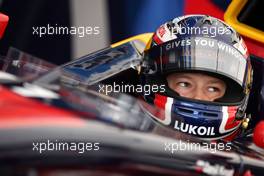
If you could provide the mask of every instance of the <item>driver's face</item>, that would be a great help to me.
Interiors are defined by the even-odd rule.
[[[167,80],[168,84],[169,87],[176,92],[181,96],[185,97],[199,100],[212,101],[222,97],[225,93],[226,89],[226,85],[225,82],[217,78],[200,73],[174,73],[167,76]]]

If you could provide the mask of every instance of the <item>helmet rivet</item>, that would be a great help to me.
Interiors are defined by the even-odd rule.
[[[244,120],[243,118],[242,127],[243,129],[247,129],[247,128],[249,124],[250,119],[249,118],[245,118]]]

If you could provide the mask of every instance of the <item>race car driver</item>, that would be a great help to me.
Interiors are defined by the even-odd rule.
[[[149,95],[145,94],[144,98],[148,103],[153,104],[158,107],[164,109],[164,113],[156,113],[146,110],[155,120],[177,131],[202,138],[211,140],[224,138],[230,139],[239,134],[242,128],[246,128],[249,119],[245,112],[247,105],[252,79],[252,71],[248,53],[243,40],[235,30],[220,20],[210,16],[200,15],[189,15],[176,18],[160,26],[155,32],[147,46],[144,56],[141,75],[143,85],[165,85],[165,92],[153,92]]]

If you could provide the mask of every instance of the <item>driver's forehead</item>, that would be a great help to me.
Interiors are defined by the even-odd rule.
[[[173,73],[167,76],[168,81],[176,81],[180,79],[188,79],[194,81],[198,81],[214,83],[223,82],[221,79],[211,76],[201,73]]]

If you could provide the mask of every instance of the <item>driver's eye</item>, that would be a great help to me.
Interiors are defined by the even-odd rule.
[[[186,82],[180,82],[177,84],[181,87],[189,87],[190,85],[190,83]]]
[[[215,87],[209,87],[208,90],[210,92],[218,92],[219,90],[219,88]]]

